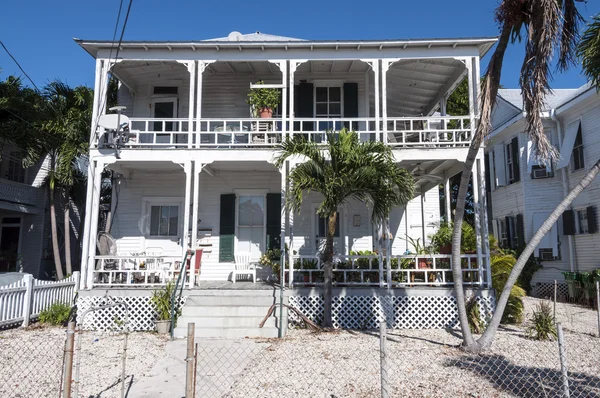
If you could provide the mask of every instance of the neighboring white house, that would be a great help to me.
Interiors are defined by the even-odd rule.
[[[543,115],[544,128],[551,142],[561,154],[560,162],[552,166],[538,165],[532,155],[531,145],[525,132],[525,121],[520,90],[499,90],[499,99],[493,114],[493,130],[486,143],[486,156],[489,167],[489,203],[494,234],[504,247],[517,247],[528,241],[550,213],[600,157],[600,143],[596,136],[600,123],[600,97],[592,86],[586,85],[577,89],[554,90],[549,96]],[[598,208],[600,204],[600,181],[596,178],[589,187],[579,196],[545,237],[533,254],[542,260],[543,268],[534,275],[532,285],[538,284],[542,287],[557,280],[564,283],[563,271],[585,271],[600,268],[598,224]]]
[[[47,163],[43,160],[31,167],[23,169],[22,162],[22,153],[11,144],[3,144],[0,156],[0,272],[10,272],[21,271],[33,274],[37,278],[44,277],[42,267],[44,240],[45,214],[45,191],[41,186],[47,174]]]

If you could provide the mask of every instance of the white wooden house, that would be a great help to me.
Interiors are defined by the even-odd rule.
[[[594,136],[600,123],[600,98],[595,89],[588,84],[576,89],[555,90],[549,97],[543,114],[544,128],[551,142],[561,154],[560,160],[556,165],[548,166],[537,165],[533,156],[531,145],[525,132],[525,121],[520,90],[500,90],[498,102],[493,114],[493,130],[486,145],[486,154],[489,164],[490,176],[489,191],[492,227],[501,244],[506,247],[517,247],[528,241],[550,213],[600,157],[600,145]],[[597,246],[599,242],[597,209],[600,204],[600,182],[596,179],[575,201],[571,207],[544,238],[534,253],[542,262],[544,268],[535,273],[532,284],[537,286],[537,293],[541,295],[551,292],[555,280],[564,284],[563,271],[590,271],[600,267]]]
[[[381,241],[365,204],[353,201],[339,211],[339,228],[335,245],[337,264],[355,261],[350,252],[373,250],[397,258],[407,254],[406,235],[426,241],[440,220],[439,184],[444,184],[448,193],[448,179],[461,171],[477,118],[480,60],[495,43],[495,38],[401,40],[309,41],[258,33],[244,35],[234,32],[227,37],[200,41],[123,41],[118,52],[111,41],[75,40],[78,44],[96,59],[94,115],[89,170],[88,209],[94,209],[84,221],[83,270],[87,290],[162,284],[173,275],[187,248],[203,250],[199,277],[193,275],[186,281],[191,289],[201,281],[231,281],[236,253],[249,252],[253,262],[269,249],[287,247],[292,268],[286,271],[289,288],[319,284],[319,270],[293,269],[299,258],[317,260],[323,230],[315,211],[320,197],[312,195],[298,215],[281,212],[286,175],[294,164],[290,161],[280,170],[272,165],[278,143],[287,137],[301,134],[312,141],[323,142],[325,130],[349,127],[358,132],[361,140],[380,140],[391,146],[399,165],[413,172],[418,185],[416,196],[405,209],[396,209],[390,217],[391,242]],[[370,258],[372,270],[349,270],[336,265],[337,286],[369,286],[388,289],[419,285],[438,287],[450,297],[449,256],[433,255],[421,272],[415,260],[412,268],[385,267],[383,256]],[[478,203],[478,253],[464,256],[466,282],[481,289],[489,287],[487,236],[487,225],[483,191],[485,167],[482,150],[475,169],[475,199]],[[106,167],[118,173],[113,199],[111,236],[116,240],[111,253],[97,251],[100,174]],[[256,119],[245,102],[250,86],[260,80],[282,92],[282,103],[272,119]],[[446,116],[445,99],[463,79],[468,79],[470,108],[468,116]],[[109,73],[119,79],[118,103],[125,108],[120,116],[106,118],[106,90]],[[116,134],[107,130],[106,120],[115,125],[125,120],[127,132]],[[268,278],[270,270],[259,270],[259,278]]]

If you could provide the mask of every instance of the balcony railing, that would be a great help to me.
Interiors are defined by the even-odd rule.
[[[346,128],[357,132],[361,141],[383,141],[394,147],[422,147],[429,148],[468,147],[471,139],[471,118],[466,117],[410,117],[386,118],[387,135],[383,133],[384,120],[377,122],[376,118],[298,118],[285,122],[279,118],[268,119],[246,118],[205,119],[193,120],[191,128],[189,119],[131,118],[127,131],[122,133],[118,143],[127,148],[225,148],[273,147],[282,142],[284,134],[291,136],[301,136],[312,142],[326,144],[326,132],[330,130],[338,131]],[[102,145],[112,144],[116,141],[107,136],[102,140]]]
[[[181,256],[161,256],[131,255],[129,256],[96,256],[96,266],[93,272],[94,276],[94,285],[105,286],[144,286],[163,285],[177,277],[181,263]]]
[[[33,186],[4,179],[0,179],[0,200],[15,203],[29,205],[35,205],[39,188]]]
[[[389,285],[394,287],[429,286],[453,286],[451,255],[433,254],[431,255],[398,255],[390,256],[391,267],[388,268],[386,258],[381,258],[381,265],[378,257],[374,255],[335,256],[333,264],[333,285],[338,286],[385,286]],[[295,255],[291,265],[286,268],[286,281],[290,287],[297,286],[310,286],[323,284],[324,276],[323,263],[317,255]],[[463,286],[483,286],[485,281],[483,264],[478,264],[477,254],[461,254],[461,266],[463,274]]]

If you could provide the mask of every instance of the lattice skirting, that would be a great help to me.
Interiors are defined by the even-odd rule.
[[[554,285],[553,281],[548,283],[538,283],[533,287],[532,292],[532,296],[538,298],[554,298]],[[557,295],[559,300],[568,298],[568,287],[566,283],[557,283]]]
[[[126,316],[126,311],[124,306],[117,306],[88,312],[82,320],[82,316],[83,312],[91,308],[102,306],[113,303],[122,302],[126,303],[128,307],[128,322],[129,330],[134,331],[151,331],[155,330],[155,322],[157,315],[150,300],[151,296],[87,296],[85,297],[79,297],[77,301],[77,311],[78,317],[77,321],[81,328],[85,330],[115,331],[123,329]],[[179,309],[185,303],[186,297],[181,297],[179,304]]]
[[[444,296],[335,296],[332,299],[332,310],[333,324],[334,328],[355,329],[374,329],[379,327],[379,323],[387,319],[388,328],[399,329],[430,329],[453,328],[458,325],[458,317],[455,297]],[[289,304],[296,308],[311,320],[317,323],[322,322],[323,312],[323,299],[319,296],[289,296]],[[478,304],[482,320],[485,322],[490,319],[495,308],[495,297],[477,297]],[[303,323],[294,312],[289,311],[289,327],[298,327]]]

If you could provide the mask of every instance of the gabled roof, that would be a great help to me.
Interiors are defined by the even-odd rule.
[[[577,89],[556,89],[548,94],[545,100],[545,111],[559,107],[581,93],[583,88],[588,87],[582,91],[586,91],[589,86],[585,85]],[[521,91],[520,89],[499,89],[498,94],[501,98],[518,109],[523,111],[523,101]]]
[[[234,41],[245,42],[284,42],[301,41],[305,41],[302,39],[294,38],[282,36],[263,33],[259,31],[253,32],[255,33],[243,34],[235,31],[231,33],[226,37],[202,40],[208,42]]]

